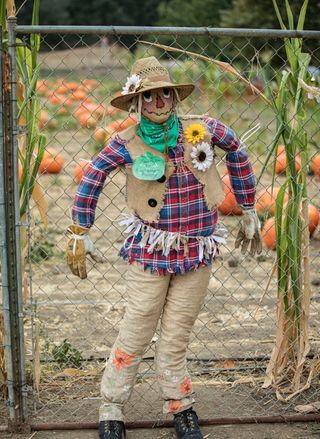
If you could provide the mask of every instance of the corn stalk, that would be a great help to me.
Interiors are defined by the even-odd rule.
[[[308,165],[308,144],[307,133],[304,127],[305,119],[305,112],[306,92],[301,86],[301,81],[309,80],[309,71],[310,55],[302,52],[302,40],[295,38],[285,40],[285,47],[288,68],[278,77],[278,92],[276,98],[269,89],[269,94],[276,119],[276,134],[263,168],[262,174],[271,158],[274,157],[273,178],[273,184],[275,179],[275,174],[274,170],[277,156],[277,144],[284,143],[287,162],[286,167],[286,178],[277,196],[275,219],[277,241],[276,245],[278,301],[277,308],[277,324],[276,341],[266,373],[264,387],[275,386],[279,399],[286,401],[310,386],[313,370],[309,370],[309,376],[305,378],[306,359],[310,349],[308,331],[310,298],[309,251],[308,210],[307,175]],[[308,1],[305,0],[301,8],[296,30],[303,30]],[[288,0],[286,0],[286,9],[289,28],[295,29],[294,19]],[[286,29],[278,7],[277,0],[273,0],[274,7],[282,29]],[[300,170],[296,169],[296,154],[300,154],[301,164]],[[284,204],[284,196],[287,192],[289,196],[288,204]]]
[[[37,180],[37,172],[44,153],[46,139],[44,135],[40,133],[38,127],[40,115],[40,99],[36,93],[36,87],[40,72],[40,64],[36,61],[40,46],[40,35],[31,35],[30,40],[30,48],[23,45],[21,40],[17,39],[16,57],[17,65],[17,99],[18,113],[17,117],[19,126],[26,128],[25,133],[19,134],[18,141],[19,151],[18,151],[21,168],[21,174],[19,186],[20,196],[20,209],[21,223],[26,221],[29,199],[32,197],[38,208],[42,222],[47,228],[46,202],[40,186]],[[6,51],[7,42],[6,14],[9,16],[15,13],[15,8],[14,1],[10,0],[1,0],[0,4],[1,22],[3,26],[3,46]],[[39,25],[39,10],[40,0],[34,0],[33,6],[32,25]],[[27,238],[24,230],[22,230],[21,237],[22,251],[24,255],[27,245]]]
[[[47,227],[47,209],[44,195],[37,179],[38,169],[43,156],[46,140],[45,136],[39,132],[38,126],[40,114],[40,100],[36,93],[36,87],[40,71],[40,66],[37,61],[37,56],[40,46],[40,39],[39,35],[32,35],[30,39],[30,48],[23,45],[21,40],[17,39],[16,57],[17,65],[17,106],[18,112],[17,117],[18,123],[20,128],[25,127],[25,131],[18,135],[18,153],[19,167],[21,166],[21,174],[19,183],[20,205],[20,217],[21,223],[25,223],[28,218],[29,199],[33,199],[39,211],[41,219],[45,227]],[[10,16],[15,16],[16,9],[14,0],[0,0],[0,18],[1,22],[3,39],[2,44],[3,50],[7,52],[7,27],[6,18]],[[5,397],[7,389],[6,384],[7,376],[4,351],[5,339],[5,333],[3,321],[3,313],[0,312],[0,389]],[[28,239],[26,227],[21,227],[22,267],[28,246]],[[39,6],[40,0],[34,0],[33,9],[32,24],[35,25],[39,24]]]

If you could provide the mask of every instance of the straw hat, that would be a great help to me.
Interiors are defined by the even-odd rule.
[[[194,84],[174,84],[171,80],[167,69],[161,65],[159,61],[153,56],[145,58],[141,58],[134,63],[132,67],[131,74],[127,79],[126,85],[124,86],[120,96],[116,97],[111,101],[111,105],[119,109],[127,111],[129,110],[131,99],[139,94],[149,90],[160,88],[175,88],[177,91],[181,101],[190,95],[194,89]]]

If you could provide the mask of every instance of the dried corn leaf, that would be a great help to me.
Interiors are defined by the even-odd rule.
[[[39,395],[40,388],[41,374],[40,352],[40,322],[37,318],[35,321],[35,336],[34,357],[34,384],[36,393]]]
[[[311,95],[314,97],[320,97],[320,88],[312,86],[310,86],[304,82],[300,77],[299,80],[298,80],[301,87],[305,90]]]
[[[183,53],[188,55],[192,57],[198,58],[209,62],[214,64],[220,67],[224,71],[235,76],[251,88],[252,91],[258,95],[272,108],[272,104],[270,100],[257,88],[249,81],[245,78],[232,66],[228,63],[216,60],[207,56],[188,51],[174,47],[147,41],[140,41],[141,43],[151,45],[154,47],[158,47],[166,51],[177,52]]]
[[[39,212],[40,214],[41,220],[46,230],[47,230],[48,226],[47,207],[47,202],[46,202],[44,194],[40,185],[38,181],[36,181],[34,185],[34,188],[32,193],[32,197],[36,204]]]
[[[86,370],[81,370],[74,368],[67,368],[62,371],[62,372],[55,375],[54,379],[61,377],[81,377],[92,376],[96,376],[101,373],[103,368],[94,369]]]
[[[26,303],[28,301],[29,297],[28,277],[28,276],[26,272],[24,272],[23,275],[23,303]]]
[[[319,411],[320,411],[320,401],[317,401],[312,403],[304,405],[298,405],[294,407],[294,410],[300,413],[306,414],[309,413],[315,413]]]
[[[241,384],[248,384],[255,385],[256,383],[255,379],[251,376],[247,377],[242,377],[238,379],[233,382],[231,387],[234,387]]]

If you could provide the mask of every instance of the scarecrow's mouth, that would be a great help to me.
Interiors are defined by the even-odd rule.
[[[148,111],[148,110],[144,108],[144,112],[145,111],[149,114],[153,114],[159,116],[166,115],[172,111],[172,108],[171,108],[166,112],[160,112],[162,113],[152,111]]]

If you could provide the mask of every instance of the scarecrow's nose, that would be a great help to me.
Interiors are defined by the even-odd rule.
[[[157,93],[156,104],[156,108],[163,108],[165,104],[164,103],[160,96]]]

